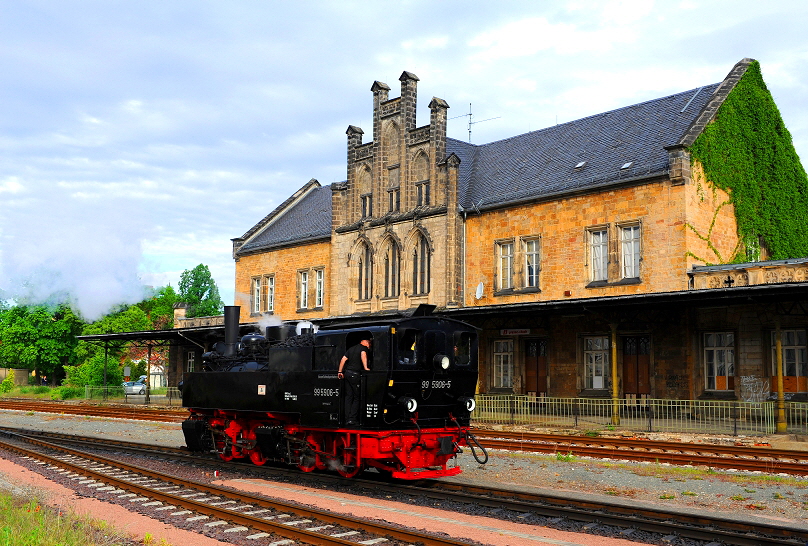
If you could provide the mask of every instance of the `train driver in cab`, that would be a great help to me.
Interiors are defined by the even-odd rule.
[[[365,334],[359,343],[347,350],[340,362],[338,372],[338,378],[345,380],[345,405],[346,425],[357,425],[360,402],[360,374],[369,371],[371,359],[370,352],[372,340],[370,334]]]

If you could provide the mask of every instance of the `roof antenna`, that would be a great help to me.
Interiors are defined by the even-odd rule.
[[[468,137],[469,143],[471,142],[472,126],[474,124],[480,123],[496,119],[500,119],[502,117],[500,116],[495,117],[477,121],[472,121],[473,116],[472,112],[471,103],[469,103],[469,113],[465,114],[451,118],[448,120],[456,119],[462,117],[468,117]]]

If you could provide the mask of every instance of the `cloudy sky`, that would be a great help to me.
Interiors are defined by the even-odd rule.
[[[181,272],[203,262],[211,268],[227,304],[234,300],[234,272],[230,238],[238,237],[312,177],[325,184],[345,179],[345,128],[353,123],[371,135],[371,85],[375,79],[391,85],[391,97],[398,96],[398,76],[406,69],[420,77],[418,124],[428,123],[428,99],[438,95],[451,105],[448,136],[467,140],[469,104],[476,120],[494,119],[473,125],[471,141],[480,144],[719,81],[741,57],[756,57],[804,161],[808,158],[808,1],[616,1],[518,2],[407,0],[398,2],[148,1],[0,1],[0,287],[6,295],[46,301],[69,296],[88,318],[95,318],[117,302],[139,300],[141,285],[175,285]]]

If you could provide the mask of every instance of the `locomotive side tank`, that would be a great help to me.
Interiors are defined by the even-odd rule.
[[[477,335],[475,327],[455,320],[430,315],[324,327],[317,331],[286,324],[267,330],[266,335],[249,334],[238,341],[233,333],[238,331],[238,307],[227,307],[225,318],[225,342],[203,356],[203,371],[186,374],[182,386],[183,405],[190,410],[190,418],[182,423],[187,445],[193,451],[216,451],[223,460],[248,458],[257,465],[270,460],[295,465],[305,471],[328,468],[350,477],[371,466],[395,478],[414,479],[459,474],[460,466],[448,466],[464,446],[476,443],[468,430],[477,379]],[[336,373],[345,351],[363,339],[372,339],[368,370],[360,378],[360,408],[358,424],[348,426],[344,400],[344,382]]]

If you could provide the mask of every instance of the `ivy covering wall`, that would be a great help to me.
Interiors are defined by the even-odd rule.
[[[761,243],[767,250],[771,260],[808,257],[808,178],[793,145],[791,136],[770,93],[763,80],[759,64],[756,60],[749,67],[717,112],[715,120],[705,128],[690,149],[692,160],[701,162],[707,179],[730,194],[735,210],[739,237],[742,243],[732,261],[737,262],[756,261],[760,259]]]

